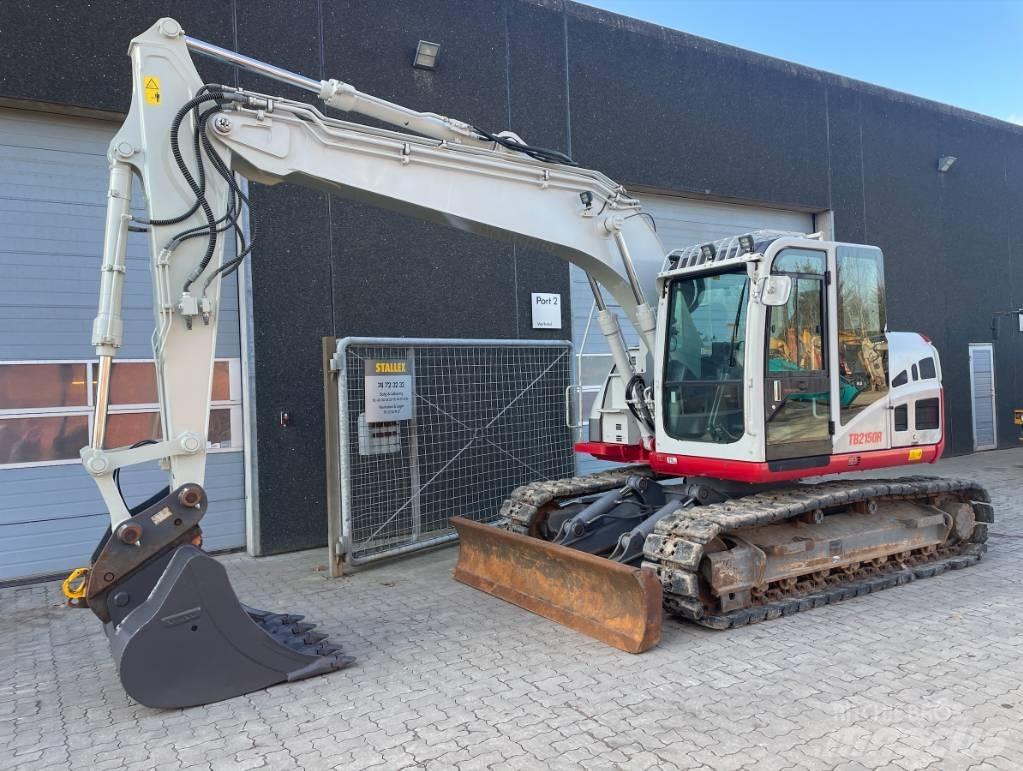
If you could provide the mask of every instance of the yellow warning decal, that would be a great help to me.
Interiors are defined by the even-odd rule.
[[[923,449],[912,449],[909,451],[908,460],[911,461],[917,461],[922,460],[923,456]]]
[[[144,76],[144,92],[146,104],[161,104],[161,85],[159,76]]]

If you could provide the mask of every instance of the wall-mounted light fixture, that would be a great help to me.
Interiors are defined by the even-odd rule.
[[[423,40],[419,40],[412,65],[416,68],[431,70],[435,69],[437,59],[439,54],[440,44]]]
[[[939,172],[943,173],[948,172],[953,165],[957,160],[957,156],[943,156],[938,159],[937,167]]]
[[[999,339],[999,323],[1000,317],[1011,316],[1016,316],[1019,332],[1023,334],[1023,306],[1016,310],[994,312],[992,315],[991,328],[993,341]]]

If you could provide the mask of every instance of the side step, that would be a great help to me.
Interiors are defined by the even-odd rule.
[[[455,579],[627,652],[640,653],[657,645],[661,639],[662,597],[661,584],[653,571],[628,566],[576,550],[458,517],[451,517],[451,522],[459,535],[459,556],[454,572]]]
[[[266,613],[239,604],[223,565],[193,545],[176,546],[151,593],[118,624],[112,621],[105,624],[116,668],[125,692],[143,705],[155,708],[180,708],[216,702],[285,682],[295,681],[345,668],[353,662],[297,616]]]

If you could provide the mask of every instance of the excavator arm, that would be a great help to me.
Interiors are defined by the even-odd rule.
[[[211,388],[222,279],[240,265],[258,237],[251,213],[248,231],[240,225],[249,200],[238,176],[261,184],[294,183],[498,239],[518,241],[559,256],[586,271],[617,372],[635,401],[645,400],[643,381],[635,376],[616,316],[606,308],[602,286],[633,324],[647,350],[654,351],[656,322],[633,265],[633,256],[660,263],[664,249],[638,202],[603,174],[577,167],[561,153],[528,145],[513,133],[494,134],[438,114],[417,112],[363,93],[338,80],[316,81],[185,36],[178,22],[165,18],[130,43],[134,87],[129,115],[109,146],[110,175],[99,305],[91,339],[99,359],[94,432],[81,457],[109,509],[111,526],[94,553],[90,569],[73,573],[64,586],[72,604],[87,606],[104,622],[120,678],[127,692],[147,706],[179,707],[219,700],[277,683],[340,669],[352,662],[298,616],[260,611],[240,604],[221,565],[202,551],[199,523],[208,505],[203,485]],[[123,448],[107,448],[105,434],[113,359],[124,338],[121,311],[128,233],[143,230],[149,240],[155,321],[153,345],[163,438]],[[211,56],[315,93],[325,105],[392,125],[393,131],[329,117],[309,104],[202,81],[189,52]],[[129,509],[116,482],[120,468],[156,460],[164,464],[170,476],[168,488]],[[621,567],[620,582],[637,587],[648,616],[660,607],[655,579]],[[632,649],[647,647],[659,637],[659,615],[639,621],[648,633]],[[570,570],[594,570],[568,549],[544,544],[545,549],[565,550]],[[133,184],[140,184],[146,202],[143,216],[131,209]],[[512,564],[533,559],[520,543],[509,546]],[[653,427],[638,419],[646,449],[652,449]],[[237,254],[225,262],[225,243],[235,242]],[[622,606],[636,604],[623,593]]]
[[[188,37],[173,19],[163,19],[131,43],[133,98],[128,117],[110,145],[111,171],[99,310],[92,334],[100,364],[95,427],[90,446],[82,450],[82,461],[101,489],[114,529],[130,515],[112,479],[116,468],[166,458],[173,488],[203,482],[210,391],[222,276],[235,268],[252,244],[244,244],[240,256],[225,265],[221,257],[247,203],[234,174],[262,184],[293,183],[497,239],[512,240],[550,252],[582,268],[588,276],[617,371],[629,383],[633,374],[616,316],[604,307],[602,286],[630,320],[648,351],[654,351],[655,319],[634,268],[634,258],[661,261],[664,248],[638,202],[602,173],[576,167],[560,153],[529,146],[513,134],[492,135],[461,121],[412,110],[360,92],[340,80],[316,81]],[[156,322],[153,340],[164,440],[141,447],[106,449],[104,440],[111,362],[122,339],[121,302],[127,233],[132,229],[148,229]],[[192,64],[189,50],[236,64],[316,93],[325,105],[392,124],[402,130],[380,129],[327,116],[309,104],[203,82]],[[132,218],[129,210],[133,177],[140,180],[147,204],[145,219]],[[640,431],[649,445],[653,430],[640,421]]]

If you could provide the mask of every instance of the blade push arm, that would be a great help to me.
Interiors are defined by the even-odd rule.
[[[96,433],[81,458],[99,485],[115,526],[129,515],[111,476],[115,468],[158,458],[167,459],[172,489],[186,482],[202,484],[221,273],[237,265],[237,259],[223,266],[222,254],[244,200],[231,172],[268,185],[284,181],[324,189],[344,197],[503,240],[514,240],[555,254],[586,271],[598,302],[600,324],[620,375],[629,382],[633,374],[616,316],[606,309],[598,286],[603,286],[629,318],[649,351],[654,350],[655,316],[645,301],[631,259],[662,260],[664,250],[650,223],[623,188],[598,172],[546,160],[511,134],[491,136],[465,123],[431,113],[420,113],[365,94],[337,80],[318,82],[184,36],[178,23],[164,18],[131,43],[134,87],[130,114],[110,146],[111,181],[100,306],[92,338],[100,359]],[[109,450],[102,446],[111,358],[121,343],[120,299],[127,231],[141,224],[149,231],[157,328],[153,340],[164,440],[150,446]],[[318,93],[326,104],[394,124],[402,131],[379,129],[326,116],[308,104],[220,86],[204,86],[189,57],[189,47]],[[132,173],[141,180],[148,204],[146,219],[133,219],[128,206]]]

